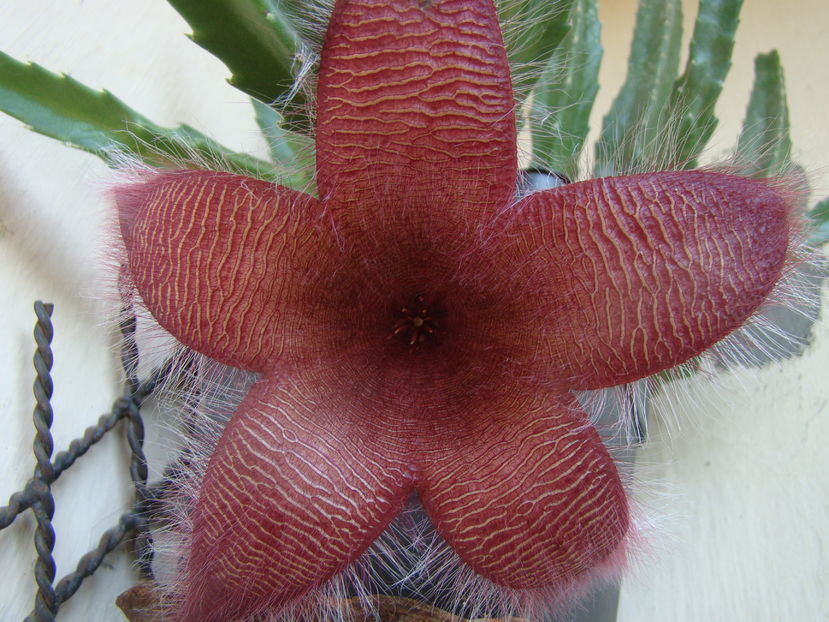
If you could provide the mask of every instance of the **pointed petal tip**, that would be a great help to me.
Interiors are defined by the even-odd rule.
[[[161,171],[149,170],[138,172],[131,171],[121,183],[116,185],[110,190],[117,213],[117,221],[123,241],[128,251],[134,244],[133,232],[147,195],[156,181],[166,173]]]

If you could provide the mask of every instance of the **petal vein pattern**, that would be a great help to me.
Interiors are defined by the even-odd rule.
[[[227,616],[251,616],[269,606],[279,606],[323,582],[358,557],[401,510],[413,483],[399,455],[377,449],[383,427],[366,425],[359,413],[340,408],[340,399],[326,391],[316,375],[291,372],[289,381],[266,377],[254,386],[238,409],[213,454],[199,494],[188,566],[188,596],[180,616],[186,620],[223,619]]]
[[[318,180],[321,196],[362,220],[376,213],[406,210],[430,210],[438,203],[449,217],[455,213],[473,221],[492,212],[508,200],[514,190],[516,167],[514,105],[507,62],[496,14],[491,2],[448,0],[432,2],[427,10],[409,1],[339,2],[332,16],[320,70],[317,123]]]
[[[285,352],[287,340],[292,336],[291,318],[301,274],[314,262],[310,245],[321,236],[314,226],[319,209],[316,201],[308,195],[260,181],[225,173],[202,171],[177,171],[159,174],[146,181],[121,188],[117,194],[122,235],[126,246],[131,279],[154,318],[186,345],[225,364],[260,372],[273,365]]]
[[[443,450],[424,468],[423,503],[444,538],[473,569],[501,585],[522,589],[569,585],[582,578],[588,570],[612,557],[621,545],[628,526],[627,501],[616,469],[598,435],[570,396],[550,394],[535,402],[525,403],[520,411],[500,410],[504,405],[493,405],[493,411],[479,414],[479,419],[465,424],[474,430],[462,445],[441,437]]]
[[[565,384],[574,389],[593,389],[630,382],[686,361],[739,328],[766,298],[780,276],[787,255],[789,234],[786,198],[765,182],[712,172],[688,171],[657,173],[591,180],[533,194],[514,207],[502,248],[502,260],[515,264],[528,284],[526,295],[536,300],[546,353],[559,369]]]

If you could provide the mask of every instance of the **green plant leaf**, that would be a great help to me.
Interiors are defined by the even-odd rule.
[[[554,2],[547,0],[509,0],[499,4],[499,17],[504,29],[504,35],[509,57],[513,70],[512,77],[513,85],[519,93],[525,94],[530,92],[538,77],[538,71],[560,44],[570,29],[569,15],[575,0],[561,0]]]
[[[179,12],[192,28],[192,39],[223,62],[231,72],[230,83],[247,94],[267,104],[291,104],[292,114],[291,123],[308,124],[301,110],[304,95],[299,91],[293,92],[294,80],[293,67],[301,46],[301,37],[286,13],[277,7],[277,3],[270,0],[168,0],[174,9]]]
[[[22,63],[0,52],[0,110],[20,120],[37,132],[64,142],[99,156],[108,161],[114,149],[129,152],[151,165],[163,166],[195,159],[226,162],[232,169],[265,179],[272,179],[272,165],[247,155],[231,151],[191,127],[184,125],[171,129],[160,127],[129,107],[108,91],[96,91],[65,75],[57,75],[38,65]]]
[[[747,175],[773,176],[789,169],[792,145],[790,136],[789,117],[785,87],[784,73],[777,50],[765,54],[760,54],[755,59],[755,77],[747,112],[738,141],[737,152],[741,162],[745,164],[742,170]]]
[[[271,156],[278,172],[285,172],[284,176],[280,176],[280,183],[308,192],[313,193],[315,159],[314,154],[314,142],[310,137],[287,130],[283,127],[281,115],[271,107],[253,98],[251,100],[253,105],[257,122],[268,144]]]
[[[660,148],[664,125],[668,119],[668,96],[678,73],[682,28],[681,0],[641,0],[637,14],[626,79],[609,112],[604,118],[602,130],[596,146],[596,175],[600,176],[649,168],[665,158]]]
[[[684,72],[674,85],[671,95],[671,111],[677,125],[676,144],[676,160],[689,168],[696,166],[695,160],[704,148],[714,131],[718,122],[713,110],[722,90],[723,83],[730,68],[735,36],[743,0],[701,0],[690,45],[688,60]]]
[[[533,165],[564,174],[572,180],[577,176],[579,159],[589,128],[589,118],[598,88],[598,74],[603,51],[601,45],[601,25],[598,19],[596,0],[576,0],[570,14],[571,28],[564,40],[551,56],[536,84],[530,117],[533,149],[532,161]]]

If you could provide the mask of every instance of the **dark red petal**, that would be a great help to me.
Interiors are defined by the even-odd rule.
[[[540,356],[558,366],[563,380],[572,388],[587,389],[626,383],[688,360],[738,328],[763,303],[780,276],[789,247],[788,198],[766,182],[712,172],[691,171],[658,173],[592,180],[530,195],[514,208],[514,220],[506,227],[507,251],[500,260],[523,271],[528,286],[524,304],[532,306],[542,346]]]
[[[278,607],[319,585],[360,555],[401,509],[413,486],[411,475],[400,460],[400,451],[395,451],[394,431],[381,421],[367,417],[331,392],[326,393],[314,373],[266,378],[255,385],[233,417],[214,452],[200,490],[193,520],[193,532],[181,619],[190,622],[215,622],[248,617],[269,607]]]
[[[513,194],[516,169],[514,106],[508,63],[493,0],[338,0],[332,16],[321,59],[316,132],[319,196],[361,220],[369,220],[379,211],[417,210],[425,217],[462,214],[473,219],[502,205]]]
[[[316,201],[307,195],[255,179],[209,171],[156,172],[142,182],[119,188],[116,193],[122,237],[125,243],[131,279],[155,320],[184,344],[223,363],[260,372],[275,363],[285,346],[285,325],[293,315],[293,291],[303,284],[302,267],[318,261],[323,249],[318,244],[310,245]]]
[[[628,528],[628,506],[617,470],[594,428],[569,395],[542,395],[530,388],[524,398],[491,404],[491,409],[466,418],[462,429],[448,430],[424,462],[422,500],[438,530],[457,553],[478,573],[498,584],[515,589],[545,589],[564,592],[590,577],[590,571],[601,565],[619,562],[617,554]]]

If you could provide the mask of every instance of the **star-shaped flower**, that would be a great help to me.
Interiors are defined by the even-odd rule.
[[[155,319],[184,344],[220,362],[262,374],[224,429],[198,493],[179,618],[190,622],[240,618],[289,603],[342,570],[368,548],[415,492],[442,537],[475,572],[499,585],[518,590],[566,589],[621,560],[630,521],[625,492],[612,459],[571,392],[627,383],[686,361],[739,327],[764,300],[780,276],[789,245],[788,200],[770,184],[714,172],[669,172],[590,180],[514,199],[517,172],[515,109],[506,54],[492,0],[337,0],[327,33],[319,73],[316,125],[318,199],[297,191],[229,173],[202,171],[158,171],[118,192],[117,200],[132,282]]]

